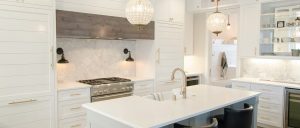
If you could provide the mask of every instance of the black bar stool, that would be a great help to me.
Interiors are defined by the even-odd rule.
[[[224,115],[220,115],[216,116],[212,119],[212,124],[211,124],[207,126],[203,126],[200,128],[251,128],[252,124],[253,116],[253,106],[252,106],[248,104],[244,104],[244,109],[239,109],[225,108],[224,113]],[[174,124],[174,128],[193,128],[190,126],[186,126],[178,124]]]

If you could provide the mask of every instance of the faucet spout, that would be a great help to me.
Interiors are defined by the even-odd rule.
[[[181,94],[182,94],[184,99],[188,98],[187,97],[187,88],[186,90],[187,86],[187,78],[186,74],[184,70],[180,68],[175,68],[177,69],[174,69],[171,76],[171,80],[175,80],[175,73],[178,71],[182,73],[183,81],[183,83],[181,89]]]

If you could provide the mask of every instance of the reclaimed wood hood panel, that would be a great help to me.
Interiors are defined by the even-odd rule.
[[[116,40],[137,39],[154,40],[154,21],[145,26],[140,27],[132,25],[128,22],[126,18],[109,16],[92,14],[74,12],[58,10],[56,12],[56,30],[58,38],[68,38],[91,39],[99,39]]]

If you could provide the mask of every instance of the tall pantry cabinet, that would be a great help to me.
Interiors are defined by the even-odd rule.
[[[54,0],[1,0],[0,3],[0,80],[0,128],[55,128],[55,106],[54,99],[55,95],[54,70],[54,40],[55,42],[54,26],[55,22],[54,17],[55,13],[54,4]]]
[[[156,20],[155,27],[155,52],[156,56],[155,63],[155,85],[156,91],[167,91],[181,86],[181,82],[182,78],[180,74],[177,74],[175,82],[170,80],[172,72],[175,68],[183,68],[184,62],[184,34],[185,12],[185,0],[156,0],[154,5],[155,7],[155,22]]]

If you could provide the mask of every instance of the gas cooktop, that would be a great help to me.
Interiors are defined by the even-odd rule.
[[[110,77],[108,78],[101,78],[95,79],[83,80],[79,80],[78,82],[91,85],[96,85],[109,84],[116,83],[129,82],[132,80],[123,78],[115,77]]]

